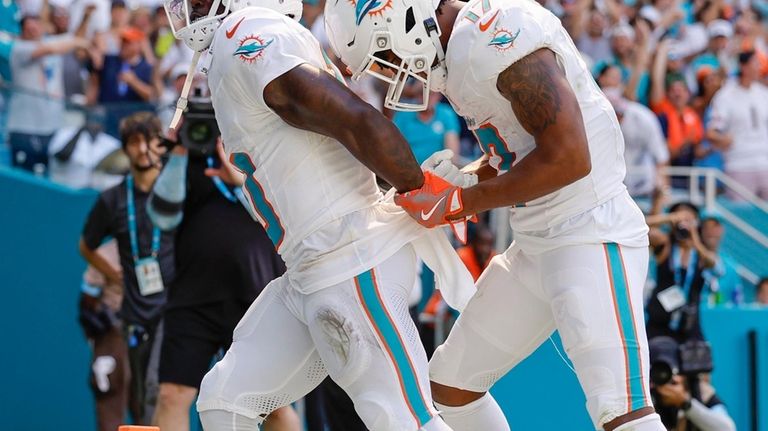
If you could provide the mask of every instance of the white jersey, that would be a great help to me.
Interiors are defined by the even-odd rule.
[[[612,107],[595,82],[577,49],[557,17],[532,0],[472,0],[462,9],[457,18],[446,50],[447,82],[446,96],[474,133],[484,152],[490,156],[490,164],[500,173],[506,172],[535,148],[534,138],[520,125],[508,101],[501,95],[496,86],[498,75],[518,60],[542,48],[553,51],[579,102],[589,145],[592,169],[589,175],[559,190],[511,209],[511,224],[517,240],[527,236],[539,239],[567,235],[565,224],[573,225],[573,218],[582,217],[576,224],[582,224],[586,213],[616,198],[621,199],[611,211],[621,210],[622,226],[615,225],[594,239],[636,245],[647,241],[645,224],[638,209],[619,195],[627,194],[623,181],[625,175],[624,148],[621,130]],[[605,215],[597,215],[598,219],[606,220]]]
[[[731,134],[733,138],[733,144],[723,154],[726,172],[739,172],[762,171],[768,169],[768,102],[768,88],[757,82],[746,89],[735,79],[726,83],[715,95],[712,101],[712,113],[710,126],[719,131]]]
[[[309,293],[351,278],[385,260],[423,231],[403,211],[393,211],[381,203],[381,195],[372,172],[354,158],[342,144],[328,137],[290,126],[267,106],[263,98],[264,89],[273,80],[294,68],[305,63],[340,76],[337,69],[329,62],[310,32],[294,21],[276,12],[263,8],[249,7],[229,15],[216,32],[209,53],[208,80],[215,112],[226,150],[234,164],[247,175],[244,189],[253,209],[287,266],[287,276],[300,292]]]

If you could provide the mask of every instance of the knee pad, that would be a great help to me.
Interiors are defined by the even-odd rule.
[[[429,372],[430,380],[443,385],[478,392],[487,392],[506,372],[508,367],[499,368],[498,364],[517,360],[508,353],[496,348],[490,343],[485,346],[485,358],[481,358],[471,355],[464,355],[468,353],[464,337],[481,337],[476,331],[470,330],[452,332],[449,341],[438,347],[435,351],[429,363]],[[503,358],[503,360],[496,360],[491,358]]]
[[[371,397],[361,396],[355,403],[355,409],[357,413],[368,428],[373,431],[385,431],[401,429],[398,424],[392,423],[392,419],[397,416],[389,410],[385,404],[376,400]]]

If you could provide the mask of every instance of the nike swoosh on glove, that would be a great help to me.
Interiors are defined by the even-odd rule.
[[[451,221],[447,220],[448,216],[459,213],[464,209],[461,195],[462,189],[449,183],[449,182],[429,171],[424,171],[424,185],[419,189],[395,195],[394,202],[401,207],[413,218],[423,226],[430,228],[446,224],[450,224],[457,238],[464,243],[466,242],[466,220]]]

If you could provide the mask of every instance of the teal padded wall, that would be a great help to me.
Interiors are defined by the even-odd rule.
[[[0,384],[0,423],[3,429],[17,431],[92,431],[95,426],[93,402],[87,384],[89,364],[88,346],[77,322],[77,304],[82,272],[86,266],[78,253],[78,238],[83,221],[96,196],[94,191],[73,191],[23,173],[0,167],[0,326],[2,333],[0,367],[4,374]]]

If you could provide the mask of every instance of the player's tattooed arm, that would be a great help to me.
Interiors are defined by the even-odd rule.
[[[510,102],[510,107],[523,128],[535,138],[536,148],[503,175],[490,179],[464,191],[463,196],[465,210],[458,217],[498,207],[518,205],[549,194],[589,174],[591,165],[586,135],[579,105],[567,79],[553,52],[545,48],[527,55],[510,66],[500,74],[497,80],[497,90]]]
[[[497,80],[497,89],[511,104],[513,110],[521,125],[534,137],[543,132],[550,126],[555,124],[563,102],[557,80],[562,73],[549,50],[540,50],[522,58],[500,74]]]
[[[353,156],[399,191],[404,192],[420,188],[424,180],[422,172],[413,155],[409,145],[394,124],[329,74],[308,64],[303,64],[291,70],[269,83],[264,90],[264,100],[284,121],[296,127],[334,138],[347,148]]]

